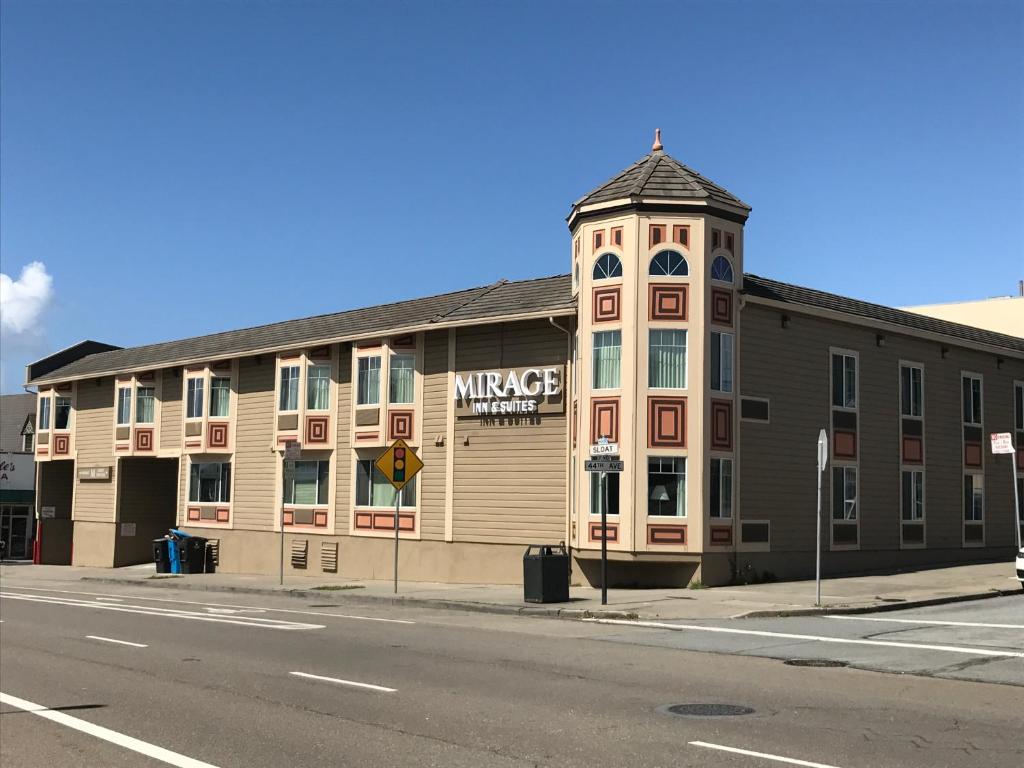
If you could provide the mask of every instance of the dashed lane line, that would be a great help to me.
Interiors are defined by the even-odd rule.
[[[722,745],[700,741],[690,741],[690,745],[736,754],[754,757],[766,760],[810,768],[838,768],[837,766],[761,752]]]
[[[337,684],[380,692],[391,693],[397,692],[397,689],[378,685],[353,681],[296,671],[293,671],[288,674],[298,677],[333,683]]]
[[[105,637],[101,636],[87,635],[86,638],[89,639],[106,642],[140,648],[145,648],[150,647],[146,644],[144,644],[128,641]]]

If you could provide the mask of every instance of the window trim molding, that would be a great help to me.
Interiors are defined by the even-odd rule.
[[[980,427],[984,438],[984,419],[985,413],[984,378],[983,374],[963,369],[960,370],[960,384],[961,426],[965,426]],[[979,383],[979,395],[981,415],[981,419],[976,422],[968,422],[964,420],[963,407],[963,385],[964,379],[977,379]],[[983,449],[983,461],[982,466],[984,466],[984,455],[985,451]]]
[[[857,551],[861,549],[861,523],[863,512],[861,501],[861,474],[858,462],[843,461],[841,462],[830,462],[829,471],[829,551]],[[845,470],[852,469],[856,472],[856,488],[855,492],[856,512],[856,517],[853,523],[857,532],[857,544],[834,544],[834,527],[838,524],[845,527],[851,526],[851,522],[845,519],[837,521],[834,515],[834,507],[835,495],[833,486],[835,469],[844,469],[844,487],[845,485]],[[844,490],[844,505],[846,500]]]
[[[900,507],[899,512],[900,534],[900,549],[927,549],[928,533],[927,477],[924,465],[900,465]],[[921,500],[922,516],[920,520],[906,520],[903,516],[904,511],[902,486],[904,473],[921,473]],[[904,541],[903,528],[904,524],[920,524],[922,528],[922,541],[918,543],[908,543]]]
[[[963,471],[961,486],[961,522],[962,548],[985,548],[987,539],[987,517],[986,510],[987,504],[985,482],[985,473],[982,468],[975,471]],[[967,521],[966,516],[966,510],[963,505],[966,500],[966,480],[968,476],[975,478],[981,478],[981,521]],[[967,542],[966,537],[967,525],[980,526],[982,533],[981,542]]]
[[[859,406],[861,401],[860,384],[862,373],[859,352],[854,350],[830,346],[828,360],[829,392],[829,399],[830,409],[858,414],[858,433],[859,431]],[[834,354],[854,358],[855,364],[854,400],[855,406],[835,405],[834,377],[832,367]]]

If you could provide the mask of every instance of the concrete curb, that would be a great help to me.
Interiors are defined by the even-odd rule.
[[[607,618],[627,620],[637,620],[641,617],[636,612],[546,607],[530,605],[519,606],[428,598],[359,594],[358,590],[342,591],[306,589],[280,589],[200,583],[177,578],[130,580],[105,577],[82,576],[79,580],[83,582],[177,589],[193,591],[264,595],[291,597],[357,604],[367,604],[437,608],[469,612],[571,619],[576,620],[587,618]]]
[[[878,605],[858,606],[833,606],[772,610],[757,610],[741,613],[730,618],[738,619],[828,615],[852,615],[870,613],[890,612],[925,607],[980,600],[1021,593],[1019,589],[992,589],[985,592],[902,601],[897,603],[886,602]]]

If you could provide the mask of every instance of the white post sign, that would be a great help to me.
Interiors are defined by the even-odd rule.
[[[827,467],[829,451],[827,432],[822,428],[819,433],[817,444],[817,507],[816,530],[816,605],[821,606],[821,493],[822,475]]]
[[[992,454],[1007,454],[1011,456],[1011,477],[1014,494],[1014,518],[1018,551],[1022,547],[1020,509],[1020,501],[1018,495],[1016,471],[1016,451],[1012,441],[1012,434],[1008,433],[990,433]]]

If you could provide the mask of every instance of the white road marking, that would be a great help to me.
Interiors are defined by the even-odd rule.
[[[936,645],[854,638],[844,638],[777,632],[762,630],[751,630],[695,625],[673,624],[658,622],[595,618],[585,618],[585,622],[672,630],[679,631],[689,630],[719,633],[778,638],[829,643],[891,647],[921,650],[931,650],[972,655],[1015,658],[1024,658],[1024,652],[1008,651],[960,646]]]
[[[123,602],[122,598],[106,597],[97,597],[96,600],[106,602]]]
[[[371,684],[358,682],[335,678],[311,674],[297,671],[293,671],[288,674],[299,677],[329,682],[354,687],[382,692],[397,692],[397,689]]]
[[[938,620],[904,619],[877,617],[871,617],[855,615],[828,615],[824,618],[846,620],[867,621],[912,624],[935,625],[940,626],[994,628],[1005,629],[1019,629],[1024,630],[1024,625],[995,623],[950,621]]]
[[[179,768],[217,768],[211,764],[189,757],[112,730],[43,706],[0,692],[0,704],[5,704],[59,724],[79,731]]]
[[[163,617],[212,622],[270,629],[291,630],[323,629],[325,625],[294,622],[254,617],[215,616],[204,613],[152,606],[137,606],[121,604],[114,604],[38,595],[28,595],[20,593],[0,592],[0,598],[36,602],[45,604],[96,609]]]
[[[767,760],[805,767],[806,768],[838,768],[837,766],[816,762],[808,761],[771,754],[732,747],[699,741],[690,741],[690,745],[702,747],[742,755],[755,757]]]
[[[408,620],[333,613],[264,607],[257,610],[294,614],[330,617],[354,620],[410,625],[418,623],[412,620]],[[180,603],[180,604],[256,610],[256,606],[248,606],[233,604],[226,604],[166,598],[139,596],[132,596],[132,599],[159,602]],[[73,594],[95,596],[105,594],[80,591],[64,590],[16,585],[8,585],[16,589],[65,594]]]
[[[100,636],[87,635],[86,638],[101,641],[135,647],[142,648],[147,648],[149,645]]]

